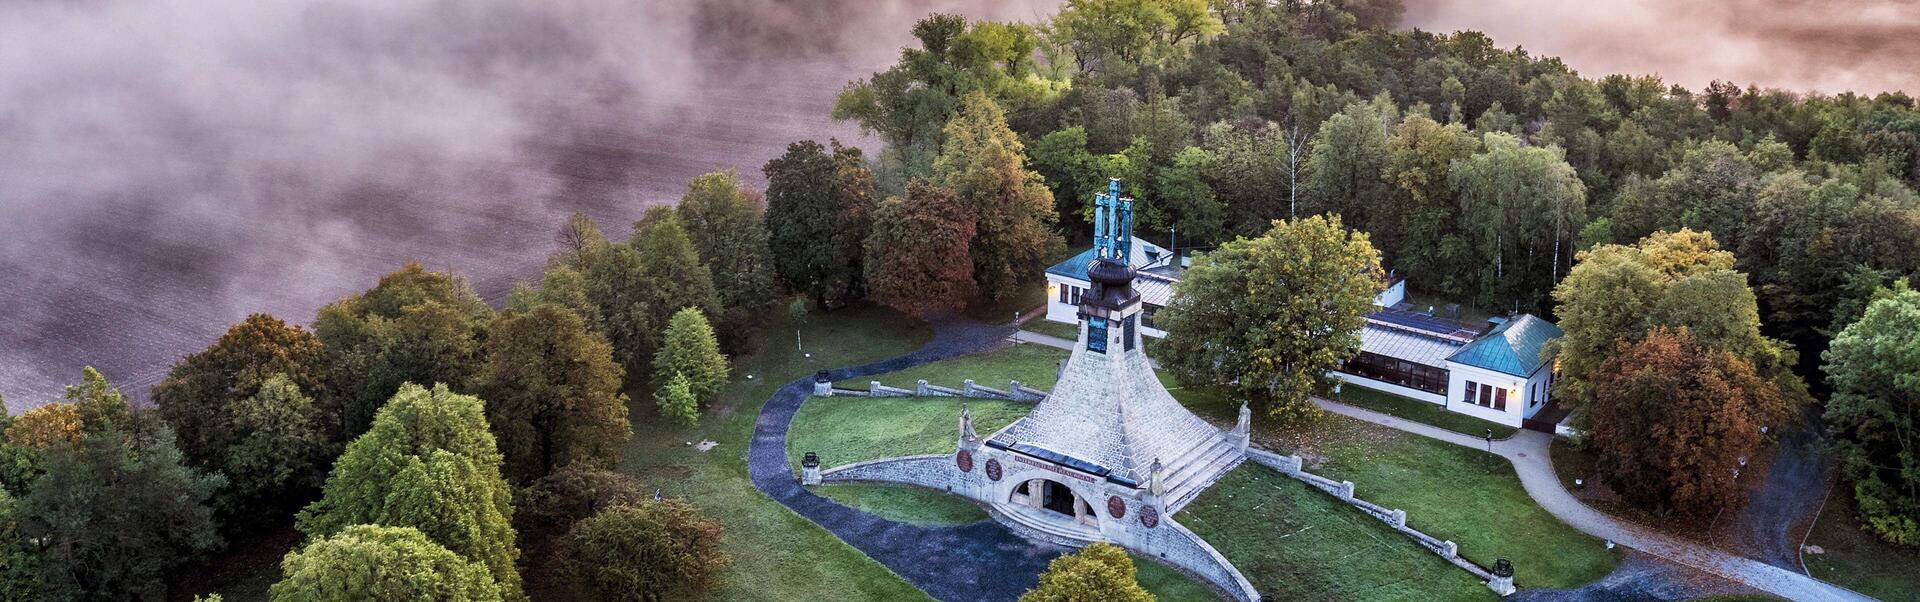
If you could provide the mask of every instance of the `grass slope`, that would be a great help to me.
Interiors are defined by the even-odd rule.
[[[1802,554],[1806,567],[1813,576],[1889,602],[1920,602],[1920,552],[1891,546],[1860,529],[1850,489],[1844,481],[1830,495],[1807,540],[1807,544],[1822,547],[1823,554]]]
[[[1471,576],[1421,548],[1378,521],[1298,481],[1262,466],[1247,464],[1235,470],[1181,511],[1177,520],[1210,543],[1239,568],[1262,594],[1277,600],[1457,601],[1495,599],[1491,592]]]
[[[761,494],[752,486],[744,458],[760,406],[780,385],[823,368],[849,366],[894,356],[914,349],[930,338],[930,331],[922,325],[888,311],[862,307],[810,315],[801,336],[812,359],[802,359],[792,346],[793,331],[783,312],[773,312],[773,322],[763,330],[759,351],[736,361],[733,378],[718,407],[702,417],[699,427],[683,428],[660,419],[648,395],[634,394],[633,434],[620,467],[650,486],[659,487],[665,494],[686,497],[725,526],[724,548],[733,560],[712,600],[927,600],[926,595],[852,547]],[[688,445],[705,439],[717,441],[720,446],[704,454]]]
[[[1050,321],[1043,318],[1034,319],[1023,325],[1022,329],[1028,331],[1051,336],[1071,341],[1077,341],[1079,334],[1079,325]]]
[[[958,526],[988,519],[987,512],[969,500],[943,492],[910,486],[875,484],[831,484],[812,487],[811,491],[844,505],[856,508],[894,521],[930,527]]]
[[[917,398],[812,397],[796,413],[789,432],[788,457],[795,471],[806,452],[817,452],[824,469],[859,461],[896,456],[951,453],[955,450],[962,403],[969,407],[977,431],[984,437],[1031,411],[1033,405],[1001,400],[936,397]]]
[[[1449,410],[1444,406],[1373,390],[1350,384],[1342,387],[1342,392],[1331,397],[1337,401],[1406,419],[1477,437],[1482,437],[1491,429],[1496,439],[1504,439],[1513,435],[1518,429]]]
[[[933,385],[959,389],[965,379],[973,379],[980,385],[1004,390],[1011,380],[1019,380],[1024,386],[1045,390],[1051,389],[1057,379],[1059,362],[1069,355],[1067,351],[1042,345],[1027,343],[1000,350],[946,360],[886,374],[836,382],[838,388],[866,390],[870,381],[877,380],[884,385],[912,389],[922,378]]]

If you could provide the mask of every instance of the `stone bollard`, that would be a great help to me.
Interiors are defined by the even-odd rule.
[[[1404,510],[1400,509],[1394,509],[1389,514],[1389,523],[1394,529],[1399,530],[1406,528],[1406,514]]]
[[[833,392],[832,382],[830,380],[828,371],[823,370],[816,373],[814,381],[814,395],[819,396],[832,396]]]
[[[878,397],[883,395],[881,390],[882,384],[876,380],[874,381],[870,381],[869,386],[869,397]]]
[[[1021,391],[1023,386],[1021,382],[1017,380],[1011,380],[1007,389],[1010,398],[1018,399],[1022,396]]]
[[[1442,541],[1440,553],[1445,559],[1452,560],[1458,557],[1458,545],[1450,540]]]
[[[971,379],[965,379],[963,382],[963,394],[969,397],[972,397],[976,395],[975,385],[975,381]]]
[[[1355,485],[1350,481],[1341,481],[1339,486],[1338,497],[1343,501],[1351,502],[1354,497]]]
[[[915,395],[921,397],[925,397],[929,396],[928,381],[924,379],[917,380]]]
[[[1493,577],[1487,584],[1490,589],[1498,595],[1503,597],[1510,595],[1516,591],[1513,581],[1513,568],[1511,563],[1507,558],[1498,558],[1492,573]]]
[[[802,475],[802,485],[819,485],[822,481],[822,477],[820,467],[820,460],[815,452],[807,452],[803,458],[802,466],[803,470]]]

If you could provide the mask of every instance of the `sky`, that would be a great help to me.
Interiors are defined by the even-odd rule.
[[[676,200],[688,179],[707,171],[736,168],[750,184],[760,184],[758,168],[794,140],[836,137],[872,148],[876,142],[827,114],[842,85],[893,63],[915,18],[940,9],[985,18],[1038,20],[1058,4],[1044,0],[253,0],[0,0],[0,393],[15,412],[51,401],[90,364],[140,399],[172,362],[205,346],[249,313],[266,312],[303,324],[324,304],[364,289],[409,259],[467,275],[484,297],[498,300],[515,280],[535,277],[566,214],[585,211],[617,237],[649,205]],[[1520,0],[1410,0],[1406,24],[1431,29],[1479,28],[1503,44],[1562,56],[1584,74],[1652,72],[1697,89],[1715,77],[1804,89],[1920,89],[1920,2],[1876,0],[1853,4],[1760,0],[1524,2]]]

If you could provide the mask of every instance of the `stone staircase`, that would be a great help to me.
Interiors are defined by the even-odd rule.
[[[1017,511],[1003,512],[990,505],[987,509],[998,521],[1026,539],[1072,548],[1082,547],[1099,540],[1099,534],[1095,529],[1073,523],[1071,518],[1063,516],[1057,520],[1040,516],[1035,513]]]
[[[1170,515],[1182,508],[1229,471],[1244,461],[1245,457],[1233,442],[1221,437],[1211,445],[1197,446],[1179,459],[1186,464],[1168,464],[1172,466],[1188,466],[1189,468],[1174,475],[1165,483],[1168,492],[1163,497],[1166,502],[1165,512]]]

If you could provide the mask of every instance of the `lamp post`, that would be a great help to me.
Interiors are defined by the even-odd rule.
[[[1494,435],[1492,429],[1486,429],[1485,435],[1485,439],[1487,443],[1487,451],[1491,454],[1491,446],[1494,439]]]

